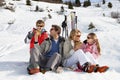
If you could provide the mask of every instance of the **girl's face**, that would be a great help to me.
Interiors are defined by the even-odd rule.
[[[87,41],[89,44],[93,44],[94,43],[94,39],[89,35],[87,37]]]

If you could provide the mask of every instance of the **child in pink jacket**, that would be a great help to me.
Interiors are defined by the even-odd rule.
[[[88,53],[92,54],[92,56],[96,59],[101,55],[100,52],[100,47],[97,37],[95,33],[89,33],[87,36],[87,40],[85,40],[82,46],[82,50],[87,54]]]

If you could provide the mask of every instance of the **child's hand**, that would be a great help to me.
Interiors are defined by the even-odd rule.
[[[38,42],[38,36],[40,35],[40,31],[36,30],[35,37],[34,35],[35,41],[36,42]]]
[[[36,30],[36,31],[35,35],[38,36],[40,35],[40,31]]]

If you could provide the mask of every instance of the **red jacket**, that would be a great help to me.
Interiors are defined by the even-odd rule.
[[[42,35],[38,36],[38,44],[40,45],[44,40],[48,38],[48,35],[46,31],[41,32],[41,34]],[[30,49],[33,48],[34,48],[34,42],[35,40],[33,35],[30,42]],[[35,36],[35,29],[33,29],[33,32]]]

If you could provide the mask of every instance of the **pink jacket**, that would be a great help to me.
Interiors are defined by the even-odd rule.
[[[90,52],[96,60],[99,56],[99,53],[97,49],[97,46],[95,44],[91,44],[85,43],[87,44],[83,43],[81,48],[86,54],[86,52]]]

